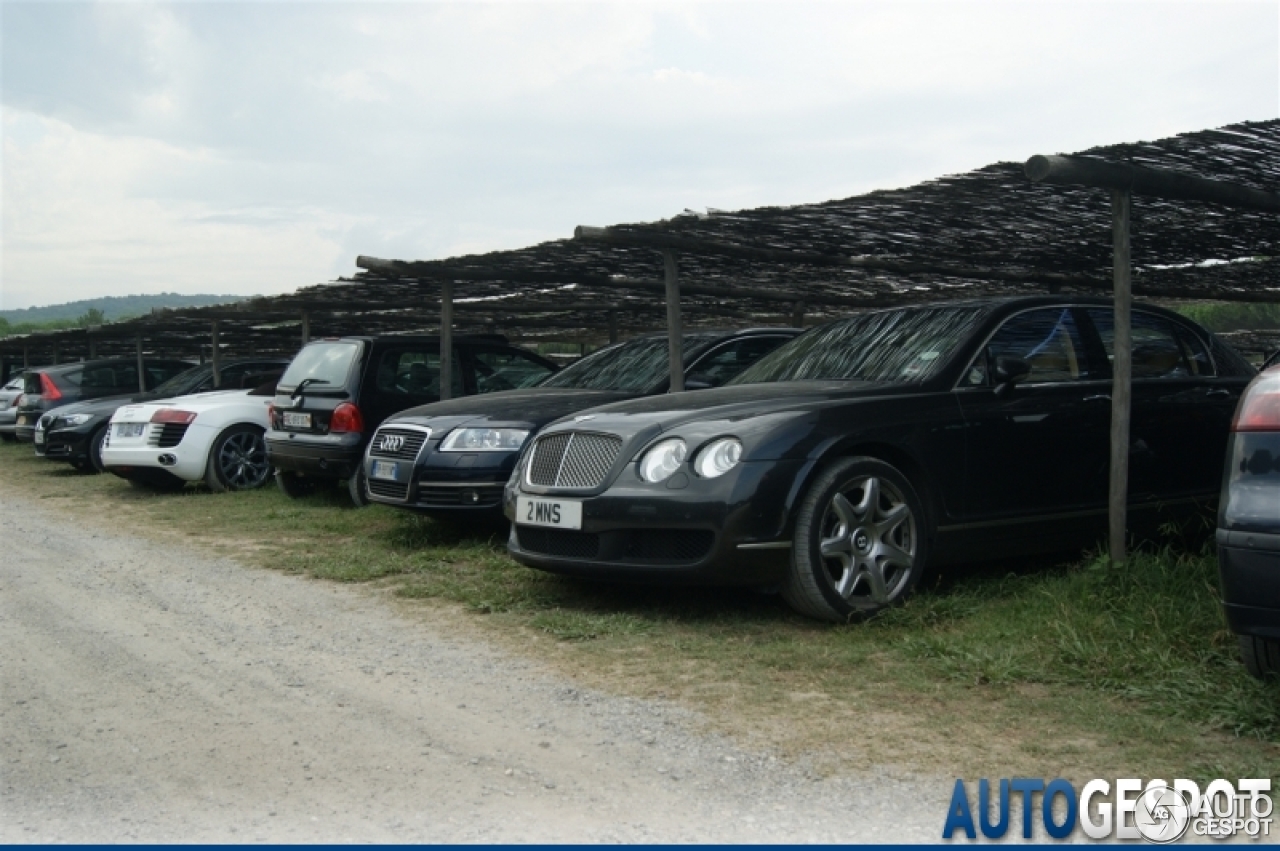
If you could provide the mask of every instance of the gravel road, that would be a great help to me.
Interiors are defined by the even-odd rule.
[[[799,765],[698,732],[697,718],[673,705],[590,692],[538,666],[432,624],[428,616],[407,616],[376,592],[259,570],[191,550],[88,527],[70,514],[28,502],[11,492],[0,498],[0,842],[898,842],[938,840],[954,778],[818,777]]]

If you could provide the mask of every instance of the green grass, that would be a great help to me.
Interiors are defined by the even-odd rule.
[[[1280,682],[1258,683],[1245,673],[1221,613],[1213,555],[1172,549],[1138,554],[1118,569],[1099,557],[1072,563],[1011,563],[965,571],[871,622],[831,627],[793,615],[776,596],[735,589],[639,588],[577,581],[523,568],[507,558],[502,530],[473,531],[380,506],[356,510],[339,490],[292,502],[272,488],[245,494],[215,494],[192,488],[180,494],[148,494],[110,476],[80,476],[64,466],[33,458],[26,447],[3,445],[0,449],[0,487],[40,496],[80,513],[114,518],[113,527],[180,535],[251,564],[347,583],[375,582],[426,613],[439,603],[478,616],[469,622],[514,649],[565,667],[588,682],[637,694],[666,696],[696,706],[732,732],[752,731],[785,750],[821,755],[834,765],[886,763],[1007,772],[1018,766],[1047,775],[1101,776],[1104,768],[1147,771],[1146,776],[1270,776],[1280,762]]]

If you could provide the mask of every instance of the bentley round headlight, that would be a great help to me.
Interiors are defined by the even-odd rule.
[[[687,456],[687,447],[684,441],[678,438],[663,440],[646,452],[639,462],[639,474],[643,480],[654,483],[662,482],[675,473]]]
[[[709,444],[698,453],[694,463],[694,471],[703,478],[715,478],[727,472],[739,463],[742,455],[742,443],[735,438],[721,438]]]
[[[528,437],[530,430],[505,428],[461,428],[453,431],[444,439],[440,447],[440,451],[451,452],[515,451],[520,449]]]

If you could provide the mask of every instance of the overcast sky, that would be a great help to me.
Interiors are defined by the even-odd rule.
[[[329,2],[29,3],[1,0],[0,17],[3,123],[1,309],[144,292],[279,293],[353,272],[356,254],[420,260],[520,246],[571,235],[574,225],[659,220],[689,207],[729,209],[820,201],[903,185],[996,162],[1280,116],[1280,2],[1075,2],[611,3]]]

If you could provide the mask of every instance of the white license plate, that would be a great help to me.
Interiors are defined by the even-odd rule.
[[[517,509],[516,522],[523,525],[546,526],[569,529],[580,529],[582,522],[582,505],[581,501],[544,499],[519,496],[517,500]]]
[[[26,415],[21,415],[17,417],[17,425],[26,425],[29,421],[29,417]]]
[[[283,426],[291,428],[311,428],[312,422],[312,415],[309,413],[283,412]]]
[[[394,481],[397,477],[397,463],[379,460],[375,460],[372,465],[370,476],[376,479],[390,480]]]
[[[35,444],[43,444],[45,441],[45,433],[41,430],[37,429],[34,433],[33,440]]]
[[[116,433],[118,437],[123,438],[137,437],[143,434],[145,427],[145,423],[121,423],[116,425]]]

